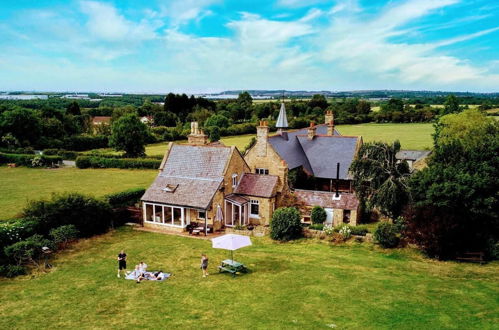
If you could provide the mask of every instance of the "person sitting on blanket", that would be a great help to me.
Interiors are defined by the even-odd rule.
[[[145,273],[147,270],[147,266],[148,268],[147,264],[146,264],[142,261],[141,261],[138,266],[139,266],[141,272]]]
[[[150,279],[153,280],[163,280],[163,279],[165,275],[162,270],[159,271],[150,275]]]
[[[139,265],[136,265],[134,271],[130,272],[129,275],[130,276],[132,276],[134,278],[138,278],[141,274],[142,273],[140,269]]]

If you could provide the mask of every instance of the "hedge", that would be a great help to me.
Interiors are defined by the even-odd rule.
[[[124,191],[107,195],[105,197],[108,202],[113,208],[124,207],[128,206],[133,205],[138,202],[145,192],[147,190],[143,188],[135,188]]]
[[[101,135],[92,136],[82,135],[76,135],[69,137],[65,138],[63,142],[63,148],[67,150],[81,151],[95,149],[104,148],[108,147],[108,137]]]
[[[84,156],[79,156],[76,160],[76,166],[81,169],[90,168],[115,168],[128,169],[132,168],[153,169],[158,169],[162,161],[158,159],[142,158],[108,158],[104,157]]]
[[[42,155],[24,154],[16,154],[0,153],[0,164],[13,163],[17,165],[28,166],[32,167],[32,160],[37,157],[39,157],[41,161],[42,165],[49,165],[53,163],[57,163],[62,162],[63,158],[59,156],[46,156]]]
[[[68,160],[75,160],[79,155],[79,153],[75,151],[71,151],[62,149],[44,149],[43,152],[44,155],[54,155],[61,156],[63,159]]]

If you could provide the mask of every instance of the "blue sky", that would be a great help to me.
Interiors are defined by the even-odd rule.
[[[17,0],[0,2],[0,90],[143,92],[212,92],[233,89],[344,90],[386,89],[411,89],[463,91],[499,91],[499,1],[485,0],[413,0],[391,1],[320,0],[234,1],[210,0],[127,0],[101,1]]]

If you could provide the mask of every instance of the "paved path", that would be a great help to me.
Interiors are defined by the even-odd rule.
[[[67,160],[63,160],[62,162],[63,166],[70,167],[75,167],[76,165],[75,166],[75,161]]]

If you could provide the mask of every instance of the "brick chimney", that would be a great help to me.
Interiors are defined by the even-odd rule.
[[[267,121],[260,121],[260,123],[258,127],[257,128],[257,141],[255,147],[257,152],[257,156],[262,157],[266,157],[267,153],[267,148],[269,129]]]
[[[325,124],[329,124],[332,121],[334,121],[334,116],[332,111],[331,110],[327,110],[325,113]]]
[[[313,121],[312,123],[311,121],[310,126],[307,130],[307,136],[308,140],[313,140],[316,134],[316,127]]]
[[[280,161],[282,162],[279,165],[278,170],[278,174],[280,182],[279,186],[278,191],[283,191],[281,190],[287,189],[288,181],[287,182],[288,174],[288,166],[284,159]]]
[[[189,144],[200,145],[204,145],[208,143],[208,136],[204,134],[203,130],[199,129],[198,122],[191,122],[191,132],[188,136],[188,142]]]
[[[332,119],[327,125],[327,135],[329,136],[333,136],[334,134],[334,126],[335,128],[334,122]]]

